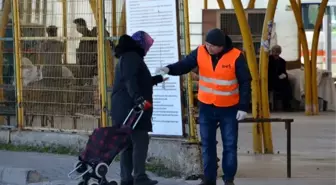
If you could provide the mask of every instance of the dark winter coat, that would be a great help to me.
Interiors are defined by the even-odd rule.
[[[269,90],[273,90],[282,88],[286,88],[287,87],[283,87],[284,82],[286,84],[288,83],[284,81],[288,81],[288,75],[286,69],[286,62],[283,58],[279,57],[278,59],[274,58],[271,54],[271,56],[269,56],[268,76],[268,84]],[[283,79],[279,79],[279,77],[281,74],[285,74],[287,78]]]
[[[113,89],[112,98],[112,108],[111,113],[113,125],[118,125],[122,123],[128,114],[131,110],[136,104],[138,99],[141,97],[150,102],[153,102],[153,86],[163,81],[162,75],[152,76],[147,66],[144,61],[145,52],[138,43],[134,41],[129,35],[124,35],[120,37],[118,44],[115,49],[115,56],[120,59],[116,66]],[[136,129],[148,131],[152,131],[152,116],[153,108],[145,111],[142,117],[137,125]]]

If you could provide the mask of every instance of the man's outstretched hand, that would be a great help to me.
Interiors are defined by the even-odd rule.
[[[165,75],[169,73],[169,68],[167,67],[159,67],[161,68],[157,68],[155,71],[155,74],[158,74]]]

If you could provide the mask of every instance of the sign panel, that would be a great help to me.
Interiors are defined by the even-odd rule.
[[[150,50],[145,57],[145,61],[153,76],[156,68],[170,64],[178,61],[178,41],[176,0],[126,0],[126,20],[127,34],[131,35],[137,31],[142,30],[148,33],[154,39],[154,43]],[[153,121],[153,134],[156,135],[183,136],[183,129],[181,107],[180,81],[179,77],[174,76],[170,76],[167,81],[154,87],[154,100],[153,105],[154,109],[152,123]]]

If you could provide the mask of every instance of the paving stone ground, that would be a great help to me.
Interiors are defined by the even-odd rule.
[[[298,178],[335,178],[336,148],[336,117],[334,112],[322,112],[317,116],[305,116],[304,113],[272,113],[272,118],[292,118],[295,120],[292,124],[292,176]],[[262,155],[262,156],[250,154],[253,150],[252,135],[252,124],[241,124],[239,132],[239,142],[238,146],[240,155],[239,160],[239,170],[237,176],[239,178],[281,178],[286,176],[286,135],[285,128],[283,123],[272,123],[273,146],[275,155]],[[220,136],[220,131],[218,131],[217,138],[219,142],[218,147],[218,155],[221,159],[222,148]]]
[[[35,169],[40,172],[43,176],[49,180],[49,182],[39,183],[33,185],[76,185],[77,181],[71,181],[67,178],[67,174],[76,160],[76,158],[72,156],[62,155],[48,154],[25,152],[18,152],[0,151],[0,162],[1,166],[15,167],[20,168],[31,168]],[[335,185],[335,178],[295,178],[291,179],[277,178],[262,178],[240,178],[242,179],[237,179],[236,184],[239,185],[305,185]],[[150,174],[152,178],[159,180],[159,185],[195,185],[200,181],[185,181],[181,179],[172,178],[168,179],[160,177]],[[112,179],[118,180],[119,166],[117,162],[112,164],[108,177]],[[217,184],[223,184],[219,179]]]
[[[283,124],[273,124],[272,129],[273,135],[274,151],[280,154],[270,155],[258,155],[248,154],[252,149],[252,125],[240,125],[239,148],[239,169],[236,182],[237,185],[335,185],[336,143],[336,132],[335,113],[323,113],[319,116],[303,116],[303,113],[287,113],[285,114],[273,114],[272,117],[280,117],[295,118],[292,128],[292,152],[293,156],[292,179],[286,179],[286,160],[285,156],[286,150],[285,130]],[[33,168],[40,172],[50,183],[41,183],[35,185],[73,185],[77,182],[67,180],[67,173],[72,169],[73,165],[76,161],[76,157],[72,156],[49,154],[0,151],[0,166],[16,167],[21,168]],[[151,177],[160,181],[159,185],[196,185],[199,181],[185,181],[181,179],[167,179],[156,176],[150,173]],[[110,168],[109,178],[118,180],[119,174],[119,164],[114,162]],[[220,135],[218,134],[218,154],[219,158],[222,150],[220,139]],[[217,184],[223,184],[219,179]]]

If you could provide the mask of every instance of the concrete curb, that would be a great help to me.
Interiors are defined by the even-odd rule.
[[[32,183],[28,185],[78,185],[79,181],[68,181],[62,180],[59,180],[55,181],[48,181],[44,182]]]
[[[4,167],[0,166],[0,183],[10,184],[17,185],[26,185],[30,183],[35,183],[40,182],[43,180],[42,177],[36,170],[27,168],[18,168]]]
[[[198,144],[190,143],[185,139],[179,138],[173,138],[151,137],[148,154],[148,158],[153,158],[159,160],[159,162],[164,164],[164,166],[173,171],[178,172],[184,177],[188,177],[193,175],[197,175],[203,173],[201,169],[201,164],[198,147]],[[63,147],[70,148],[75,151],[81,151],[85,146],[87,142],[88,138],[88,134],[76,134],[64,132],[44,132],[32,131],[2,130],[0,128],[0,142],[6,143],[10,143],[14,145],[22,145],[40,147],[57,147],[61,146]]]

